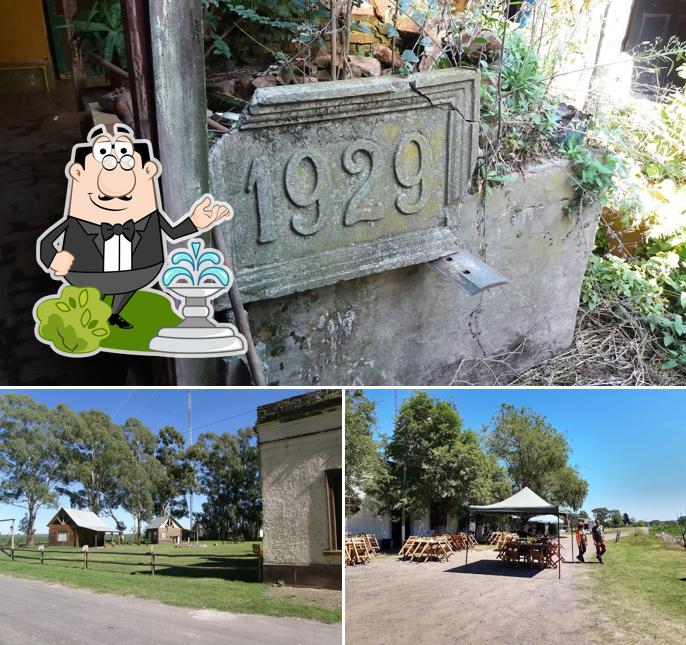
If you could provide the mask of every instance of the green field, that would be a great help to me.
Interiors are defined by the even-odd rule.
[[[630,536],[622,538],[619,543],[609,540],[603,566],[594,567],[594,574],[591,578],[594,594],[599,600],[599,606],[637,640],[647,638],[662,642],[686,642],[686,549],[668,545],[652,536]]]
[[[136,545],[91,549],[89,553],[88,569],[85,569],[80,549],[65,547],[46,547],[45,564],[41,565],[37,547],[17,549],[14,562],[9,557],[9,550],[0,551],[0,574],[11,575],[123,595],[130,595],[174,605],[196,608],[204,608],[235,612],[307,618],[332,623],[341,621],[341,609],[308,596],[306,601],[273,594],[271,585],[258,582],[258,558],[252,553],[252,542],[225,544],[207,543],[206,548],[190,549],[179,549],[172,546],[158,545],[154,547],[156,566],[155,576],[151,575],[150,558],[147,545]]]

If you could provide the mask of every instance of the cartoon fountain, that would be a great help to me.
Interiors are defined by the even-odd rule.
[[[229,269],[223,265],[223,256],[214,249],[205,249],[202,240],[193,240],[187,248],[173,251],[167,262],[172,266],[163,272],[161,282],[162,289],[185,302],[181,308],[181,315],[184,319],[178,326],[160,329],[157,336],[152,339],[149,345],[150,350],[177,356],[197,357],[226,356],[244,354],[247,349],[246,340],[232,324],[219,324],[212,319],[213,309],[210,301],[230,288],[233,278]]]

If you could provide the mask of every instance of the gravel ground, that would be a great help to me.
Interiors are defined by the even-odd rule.
[[[584,591],[584,586],[599,564],[589,559],[587,565],[575,564],[563,565],[562,577],[558,580],[558,571],[507,567],[497,559],[493,550],[477,550],[469,552],[469,564],[465,570],[465,551],[454,554],[448,563],[415,563],[398,560],[396,556],[377,556],[369,565],[346,568],[346,645],[414,643],[508,643],[549,642],[602,643],[625,641],[625,635],[606,619]]]

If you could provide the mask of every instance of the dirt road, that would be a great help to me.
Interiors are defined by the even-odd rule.
[[[329,625],[307,620],[239,614],[209,610],[200,610],[174,607],[151,601],[69,588],[64,586],[4,576],[0,576],[0,645],[60,645],[64,643],[110,645],[186,645],[197,643],[223,645],[245,643],[271,645],[275,643],[310,645],[340,645],[342,625]]]
[[[389,556],[376,557],[370,565],[346,568],[346,645],[421,643],[514,643],[546,642],[605,643],[623,639],[623,634],[610,624],[584,594],[584,583],[598,563],[563,565],[561,581],[557,571],[507,567],[495,557],[495,551],[470,551],[469,564],[465,571],[465,551],[455,553],[448,563],[411,563]]]

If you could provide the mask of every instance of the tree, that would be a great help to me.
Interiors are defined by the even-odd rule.
[[[622,521],[625,527],[626,526],[630,526],[632,522],[631,523],[631,519],[628,514],[628,513],[624,512],[622,517]]]
[[[581,510],[580,512],[579,510],[579,518],[582,519],[589,519],[589,515],[588,514],[585,510]]]
[[[72,506],[83,509],[87,509],[98,515],[105,513],[115,521],[118,527],[125,526],[115,515],[116,509],[123,505],[124,493],[121,484],[125,475],[124,470],[132,458],[131,451],[121,426],[114,423],[109,415],[99,410],[88,410],[76,413],[61,404],[58,408],[60,429],[59,437],[63,445],[62,482],[59,492],[69,497]]]
[[[677,523],[678,531],[682,541],[684,548],[686,548],[686,515],[677,517]]]
[[[163,475],[153,494],[153,513],[158,516],[168,514],[178,517],[182,517],[188,514],[188,505],[186,496],[194,483],[194,471],[184,446],[185,442],[182,434],[172,426],[165,426],[159,430],[155,455],[163,469]]]
[[[588,491],[588,483],[581,478],[577,470],[568,465],[570,447],[564,434],[556,429],[542,416],[528,408],[517,408],[504,403],[486,428],[486,444],[490,452],[503,462],[516,490],[528,487],[552,503],[566,504],[576,510],[582,505]]]
[[[375,404],[368,400],[363,390],[351,390],[346,393],[345,429],[346,497],[346,515],[353,515],[358,512],[361,506],[363,497],[369,492],[374,481],[381,475],[382,463],[378,445],[373,436],[373,432],[377,423],[375,412]]]
[[[618,527],[622,525],[622,513],[618,509],[610,510],[608,520],[609,525],[613,527]]]
[[[139,420],[134,418],[128,418],[123,427],[123,433],[129,448],[129,453],[123,456],[120,466],[121,506],[134,517],[134,530],[136,537],[140,539],[142,522],[151,518],[153,512],[155,492],[165,483],[165,474],[162,466],[155,456],[155,452],[157,441],[155,434]]]
[[[592,509],[593,518],[598,520],[601,524],[605,524],[607,519],[610,514],[610,510],[604,507],[600,507]]]
[[[33,544],[37,512],[43,507],[55,507],[58,502],[57,485],[60,479],[61,445],[55,434],[56,416],[53,410],[25,395],[8,394],[0,397],[0,500],[26,510],[26,531],[28,544]]]
[[[237,436],[241,471],[239,513],[239,528],[246,539],[257,539],[262,522],[262,505],[259,463],[259,452],[257,444],[257,434],[254,427],[246,427],[238,430]]]
[[[404,505],[411,512],[419,512],[430,509],[440,517],[446,517],[449,510],[461,514],[469,504],[490,503],[507,494],[511,490],[505,479],[503,470],[497,465],[495,458],[485,454],[475,433],[464,429],[461,417],[450,403],[433,398],[427,392],[419,392],[403,402],[396,420],[395,431],[385,450],[386,473],[379,481],[377,498],[385,510],[396,511]]]
[[[235,489],[240,478],[240,460],[236,438],[229,434],[217,435],[213,433],[202,433],[192,448],[197,465],[197,480],[206,496],[206,500],[202,506],[201,520],[206,534],[221,539],[227,539],[236,523]]]

